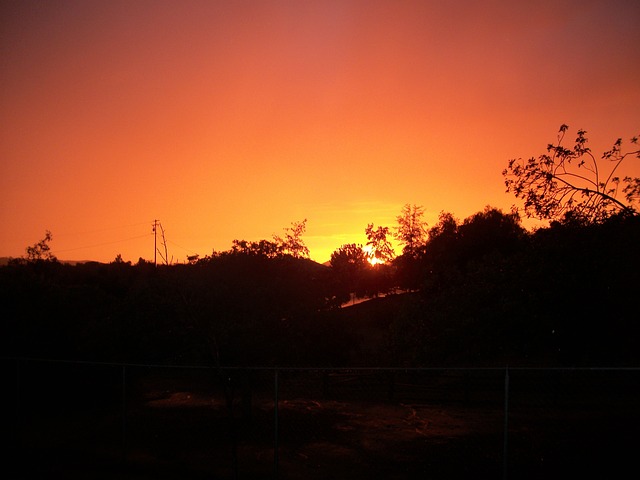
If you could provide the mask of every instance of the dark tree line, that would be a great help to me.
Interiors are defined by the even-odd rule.
[[[389,264],[371,265],[356,245],[338,249],[332,266],[320,265],[308,259],[231,250],[191,264],[153,266],[151,262],[68,265],[49,260],[15,263],[0,268],[0,296],[3,307],[3,347],[4,355],[88,360],[223,365],[476,365],[497,364],[632,364],[637,361],[638,316],[637,289],[640,284],[640,216],[616,215],[596,224],[557,223],[533,232],[524,231],[517,215],[488,207],[461,222],[449,213],[442,213],[421,247],[409,256],[401,255]],[[338,308],[349,292],[372,293],[403,284],[411,282],[412,293],[393,295],[346,308]],[[336,261],[342,254],[354,261]]]
[[[523,229],[518,212],[505,213],[490,206],[463,220],[443,211],[433,226],[424,223],[422,206],[405,205],[394,233],[390,227],[366,225],[367,245],[345,244],[334,251],[329,266],[311,261],[302,237],[306,221],[293,224],[283,235],[260,241],[234,240],[230,249],[182,264],[156,266],[141,259],[135,266],[118,257],[111,263],[62,264],[50,253],[51,234],[27,249],[27,256],[0,268],[3,352],[8,356],[177,364],[334,366],[339,365],[576,365],[605,366],[638,365],[636,341],[640,333],[637,296],[640,283],[640,218],[635,207],[637,179],[608,177],[599,190],[579,188],[572,196],[557,182],[577,156],[588,154],[580,132],[576,148],[568,152],[550,145],[553,155],[530,160],[523,170],[510,161],[507,187],[526,199],[525,212],[552,220],[549,226],[531,232]],[[614,159],[615,169],[625,157],[619,145],[602,157]],[[373,298],[360,305],[341,308],[354,294]],[[623,183],[626,202],[615,199],[610,183]],[[392,235],[403,245],[397,257],[389,240]],[[565,165],[548,171],[556,160]]]

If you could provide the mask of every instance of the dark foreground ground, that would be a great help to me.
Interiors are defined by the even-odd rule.
[[[8,448],[8,478],[123,479],[347,479],[359,478],[410,479],[516,478],[521,479],[626,478],[628,468],[635,470],[639,430],[640,370],[516,370],[486,369],[424,370],[280,370],[232,370],[25,364],[7,369],[7,378],[17,379],[10,390],[6,421],[13,439]]]

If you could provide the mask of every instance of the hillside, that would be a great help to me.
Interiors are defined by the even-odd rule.
[[[0,266],[0,300],[4,311],[2,328],[3,350],[6,356],[178,364],[276,366],[569,366],[637,366],[640,362],[636,341],[640,334],[637,318],[637,287],[640,283],[640,219],[633,217],[591,226],[557,226],[529,234],[505,232],[484,226],[441,242],[433,236],[424,254],[410,263],[396,262],[382,277],[364,276],[359,280],[331,268],[303,258],[224,254],[193,265],[158,266],[145,262],[136,265],[118,264],[40,262]],[[412,293],[389,295],[340,309],[349,285],[373,291],[383,285],[411,281],[420,288]]]

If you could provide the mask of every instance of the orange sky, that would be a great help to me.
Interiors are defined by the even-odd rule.
[[[516,199],[505,193],[501,172],[510,158],[542,154],[562,123],[569,124],[571,141],[577,128],[585,128],[595,153],[608,149],[617,138],[640,134],[640,2],[628,1],[332,1],[157,1],[19,1],[0,3],[0,256],[19,257],[49,229],[53,235],[52,249],[58,258],[111,261],[120,253],[125,260],[153,259],[152,220],[159,219],[165,228],[170,257],[181,262],[189,255],[230,249],[232,239],[270,239],[292,223],[307,218],[306,243],[314,260],[323,262],[343,243],[365,243],[364,229],[368,223],[393,227],[404,203],[422,205],[430,225],[444,209],[463,219],[490,204],[508,211]],[[627,172],[640,176],[637,161]]]

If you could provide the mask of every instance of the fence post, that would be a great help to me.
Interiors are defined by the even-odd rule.
[[[121,411],[122,419],[122,459],[123,465],[126,461],[127,454],[126,433],[126,366],[122,364],[122,406],[121,404],[122,412]]]
[[[278,476],[279,458],[279,433],[278,429],[279,425],[278,413],[279,393],[279,386],[278,371],[276,368],[274,371],[274,480],[277,480]]]
[[[15,416],[15,442],[17,449],[20,454],[22,453],[22,417],[21,394],[21,379],[21,363],[20,359],[16,359],[16,394],[15,401],[16,399],[15,409],[16,407]]]
[[[508,462],[508,423],[509,401],[509,370],[507,365],[505,370],[504,391],[504,416],[503,439],[503,480],[507,480],[508,474],[508,470],[507,466]]]

